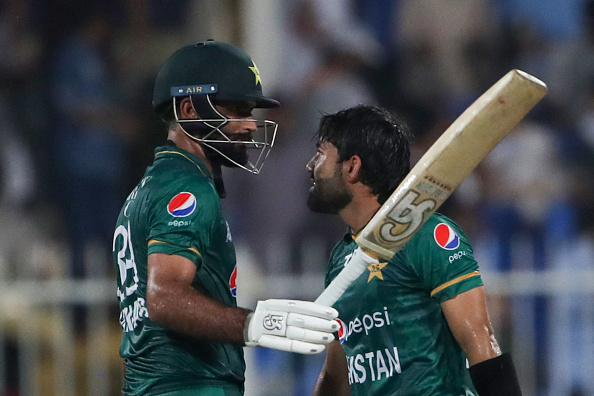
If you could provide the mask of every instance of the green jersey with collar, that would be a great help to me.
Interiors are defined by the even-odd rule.
[[[204,163],[197,157],[174,146],[166,146],[155,149],[155,159],[140,182],[129,195],[119,215],[113,241],[113,254],[116,266],[121,325],[123,330],[120,352],[126,366],[124,395],[152,395],[204,385],[243,388],[245,366],[242,347],[228,344],[201,341],[169,331],[150,319],[146,305],[147,265],[148,254],[157,253],[180,255],[190,260],[197,266],[193,287],[201,293],[227,306],[236,307],[236,265],[235,250],[228,226],[221,213],[220,202],[211,177]]]
[[[380,262],[369,267],[346,291],[334,305],[339,313],[340,330],[338,336],[347,356],[349,379],[352,395],[377,395],[420,396],[424,395],[455,396],[471,396],[476,394],[469,375],[466,356],[451,333],[441,308],[441,303],[482,284],[472,249],[460,228],[448,218],[435,213],[409,242],[388,262]],[[348,262],[357,246],[351,234],[347,234],[333,249],[326,278],[326,286],[335,278]]]

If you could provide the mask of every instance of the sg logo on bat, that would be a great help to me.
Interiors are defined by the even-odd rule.
[[[426,199],[416,204],[414,203],[421,194],[417,191],[410,189],[394,207],[387,214],[384,223],[380,226],[378,235],[381,240],[388,244],[393,244],[405,240],[413,234],[424,222],[424,217],[427,212],[431,213],[436,206],[436,201],[431,198]]]

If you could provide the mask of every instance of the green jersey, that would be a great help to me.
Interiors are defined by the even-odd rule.
[[[476,394],[468,373],[466,356],[451,333],[441,308],[441,303],[482,284],[472,249],[460,228],[449,219],[439,214],[434,214],[409,242],[388,262],[380,262],[369,267],[346,291],[334,306],[339,312],[339,322],[341,326],[338,336],[347,356],[349,379],[352,395],[378,395],[419,396],[428,395],[451,396],[468,396]],[[347,234],[333,249],[326,278],[327,286],[348,263],[357,246],[351,235]]]
[[[123,330],[120,352],[126,365],[124,395],[152,395],[199,386],[231,387],[243,389],[245,365],[242,346],[202,341],[169,331],[159,324],[151,321],[146,305],[147,267],[148,254],[159,253],[183,256],[196,264],[196,271],[193,287],[206,296],[228,306],[236,307],[235,291],[236,267],[235,249],[228,226],[221,213],[220,202],[211,177],[204,163],[197,157],[174,146],[156,148],[154,162],[128,197],[120,213],[114,235],[113,252],[118,274],[117,278],[120,320]]]

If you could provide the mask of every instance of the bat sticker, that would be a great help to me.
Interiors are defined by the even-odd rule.
[[[432,199],[423,200],[415,205],[415,201],[421,194],[417,191],[410,189],[386,216],[387,222],[380,226],[379,231],[379,239],[388,244],[398,242],[410,236],[424,223],[425,217],[425,213],[432,210],[436,205],[436,201]]]

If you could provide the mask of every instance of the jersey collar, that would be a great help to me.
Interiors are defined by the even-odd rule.
[[[154,152],[155,160],[164,157],[180,157],[191,162],[208,178],[212,179],[212,176],[207,167],[205,163],[197,156],[187,151],[177,147],[173,142],[168,141],[168,145],[164,146],[157,147]]]

